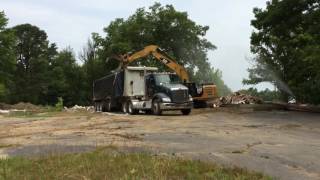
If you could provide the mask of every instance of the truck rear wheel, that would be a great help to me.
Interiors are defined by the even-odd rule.
[[[104,105],[104,110],[107,112],[111,112],[111,101],[109,100],[105,102]]]
[[[98,104],[98,110],[99,112],[103,112],[103,104],[104,103],[100,102]]]
[[[159,99],[155,99],[152,103],[152,111],[154,115],[161,115],[162,113],[162,111],[160,107],[160,100]]]
[[[130,115],[134,115],[138,113],[138,110],[136,109],[134,109],[133,104],[131,101],[128,101],[127,106],[128,104],[128,112]]]
[[[94,106],[95,108],[96,113],[97,112],[101,112],[102,109],[101,104],[100,102],[95,102]]]
[[[123,102],[122,105],[122,107],[121,108],[123,113],[127,113],[128,111],[127,102]]]
[[[185,115],[189,115],[191,113],[191,109],[184,109],[180,111],[183,113],[181,114]]]
[[[94,109],[96,113],[97,111],[97,103],[95,101],[94,105]]]

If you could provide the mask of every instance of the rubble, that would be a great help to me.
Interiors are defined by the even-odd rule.
[[[21,110],[28,111],[42,111],[44,108],[42,106],[38,106],[30,103],[19,102],[19,103],[12,105],[11,104],[11,109]]]
[[[7,104],[5,103],[1,103],[0,101],[0,109],[3,110],[7,110],[12,109],[12,105]]]
[[[10,110],[1,110],[0,108],[0,114],[9,114],[10,112]]]
[[[219,107],[224,105],[237,104],[262,104],[263,102],[264,101],[260,98],[244,94],[243,94],[239,92],[236,92],[228,96],[221,97],[213,102],[212,101],[212,106],[215,107]]]
[[[86,111],[93,112],[94,111],[94,107],[92,106],[84,106],[74,105],[74,106],[70,108],[64,107],[64,110],[68,112],[73,112],[82,111]]]
[[[33,112],[40,112],[44,110],[44,107],[31,104],[32,103],[27,103],[22,102],[12,105],[4,103],[0,103],[0,114],[8,114],[12,112],[24,112],[28,111]]]

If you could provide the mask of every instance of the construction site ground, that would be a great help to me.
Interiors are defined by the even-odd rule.
[[[208,161],[227,166],[235,166],[249,169],[282,179],[320,179],[320,114],[288,111],[271,111],[231,110],[226,108],[218,109],[196,109],[188,116],[172,113],[161,116],[147,115],[136,115],[132,116],[118,113],[68,112],[47,112],[35,114],[20,115],[0,115],[0,157],[21,156],[36,156],[49,154],[90,151],[102,146],[114,146],[124,151],[133,152],[148,152],[164,155]]]

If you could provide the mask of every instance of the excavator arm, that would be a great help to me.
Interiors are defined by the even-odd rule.
[[[189,82],[189,77],[187,72],[185,68],[177,63],[171,58],[163,51],[157,46],[155,45],[151,45],[147,46],[142,50],[130,55],[129,54],[122,56],[123,62],[122,66],[124,67],[136,60],[140,58],[147,57],[145,56],[152,55],[157,60],[158,60],[164,64],[169,68],[175,72],[181,79],[184,82]]]

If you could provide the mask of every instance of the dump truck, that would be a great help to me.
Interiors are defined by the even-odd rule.
[[[108,112],[116,110],[121,110],[126,113],[132,114],[136,114],[142,111],[149,114],[161,115],[163,111],[180,110],[183,115],[189,115],[193,106],[193,100],[188,91],[187,87],[183,85],[179,77],[175,73],[159,72],[157,67],[136,67],[128,66],[109,75],[95,81],[93,85],[93,96],[94,106],[96,111],[104,111]]]
[[[114,58],[120,61],[120,68],[123,68],[127,66],[131,63],[140,59],[146,57],[150,55],[154,57],[154,59],[159,61],[177,74],[182,81],[185,86],[189,89],[189,92],[193,99],[194,107],[201,108],[207,107],[207,102],[216,98],[217,96],[217,86],[213,83],[204,83],[199,85],[194,82],[190,82],[190,79],[187,71],[182,65],[178,64],[176,60],[168,55],[166,52],[156,45],[150,45],[145,47],[141,50],[133,53],[129,53],[122,55],[114,56]]]

